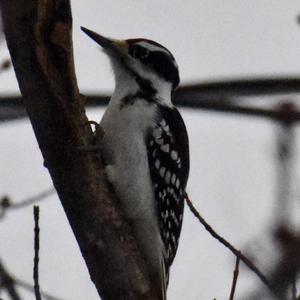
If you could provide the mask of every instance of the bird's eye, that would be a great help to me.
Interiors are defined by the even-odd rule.
[[[149,55],[149,50],[139,45],[131,45],[129,48],[129,55],[130,55],[134,58],[138,59],[143,60],[147,59]]]

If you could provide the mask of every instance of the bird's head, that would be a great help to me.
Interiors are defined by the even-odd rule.
[[[163,93],[172,93],[179,83],[179,74],[177,64],[171,52],[158,43],[147,39],[137,39],[117,40],[105,37],[83,27],[80,28],[91,38],[100,45],[111,60],[116,79],[116,85],[121,84],[121,81],[126,82],[129,77],[135,81],[142,92],[150,96]]]

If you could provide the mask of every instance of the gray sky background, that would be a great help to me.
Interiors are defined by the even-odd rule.
[[[79,30],[80,24],[104,35],[118,38],[145,37],[158,41],[169,48],[177,59],[181,72],[182,82],[198,81],[262,75],[298,75],[300,71],[299,49],[300,41],[300,29],[295,20],[300,11],[298,1],[232,0],[223,2],[214,0],[198,1],[139,1],[135,0],[103,1],[96,0],[82,1],[72,1],[74,24],[74,48],[78,82],[82,92],[109,91],[113,90],[113,78],[107,58],[99,50],[96,45]],[[267,121],[190,110],[182,110],[188,129],[191,145],[191,172],[188,191],[196,206],[212,225],[239,248],[264,253],[263,241],[272,225],[275,204],[275,126]],[[171,300],[227,299],[229,294],[235,258],[207,234],[186,209],[182,236],[178,254],[171,272],[169,295]],[[42,288],[65,299],[98,299],[58,199],[53,196],[41,204],[41,246],[40,283]],[[30,125],[26,120],[0,126],[0,194],[9,194],[16,202],[47,188],[51,184],[48,174],[42,166],[42,159]],[[0,224],[0,234],[1,240],[0,255],[15,274],[29,282],[32,276],[33,220],[31,208],[20,211],[12,212]],[[238,283],[238,299],[245,299],[245,295],[257,284],[255,277],[242,267]],[[17,92],[17,84],[12,70],[0,75],[0,94]],[[299,191],[294,187],[294,214],[299,213]],[[272,263],[272,255],[264,255],[261,267],[268,268]],[[90,118],[96,120],[101,119],[102,109],[89,111]],[[4,44],[0,44],[0,61],[8,56]],[[25,300],[32,299],[32,294],[26,294]],[[299,175],[296,169],[295,183]]]

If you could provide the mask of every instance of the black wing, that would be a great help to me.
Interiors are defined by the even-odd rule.
[[[185,125],[181,116],[176,108],[169,108],[164,106],[160,106],[158,118],[156,125],[149,133],[147,143],[149,164],[151,177],[157,203],[157,210],[160,226],[160,230],[165,249],[165,265],[167,277],[168,277],[169,268],[173,261],[176,253],[181,230],[184,206],[185,190],[189,172],[189,148],[188,137]]]

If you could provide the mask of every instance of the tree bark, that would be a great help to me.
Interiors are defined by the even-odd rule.
[[[73,25],[69,0],[0,0],[5,35],[20,88],[28,114],[47,167],[87,265],[91,277],[102,299],[109,300],[124,299],[160,299],[153,287],[147,269],[146,263],[140,253],[129,226],[122,214],[115,196],[107,181],[97,155],[91,152],[77,149],[89,145],[93,137],[92,131],[85,114],[83,97],[79,94],[74,68],[71,30]]]

